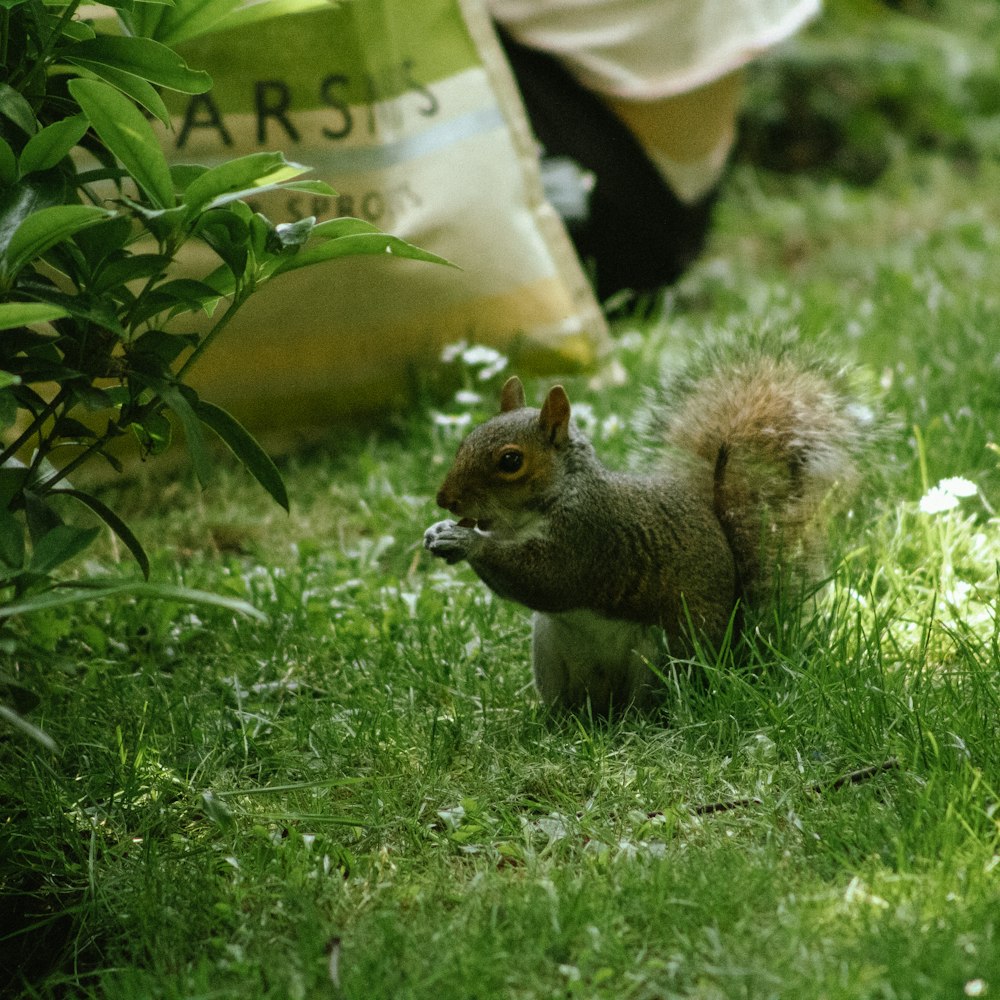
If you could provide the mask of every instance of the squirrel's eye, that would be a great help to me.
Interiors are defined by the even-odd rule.
[[[500,472],[508,474],[515,473],[520,470],[523,464],[524,456],[520,450],[514,449],[507,449],[501,453],[497,462],[497,467]]]

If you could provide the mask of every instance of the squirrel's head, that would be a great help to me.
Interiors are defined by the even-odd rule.
[[[515,375],[506,382],[501,392],[501,413],[471,431],[461,444],[453,464],[437,495],[437,503],[470,527],[474,524],[484,531],[516,531],[524,527],[550,503],[560,476],[560,458],[575,437],[570,424],[570,404],[564,388],[558,385],[550,390],[541,409],[526,407],[523,385]]]

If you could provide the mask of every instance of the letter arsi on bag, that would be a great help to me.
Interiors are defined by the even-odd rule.
[[[315,90],[319,105],[334,112],[321,119],[313,139],[321,138],[333,142],[349,138],[357,128],[365,129],[370,137],[378,134],[381,118],[389,128],[401,128],[407,109],[399,101],[384,104],[401,92],[419,95],[421,102],[414,107],[413,113],[430,118],[439,111],[440,105],[431,88],[414,78],[415,59],[404,59],[400,64],[380,75],[367,74],[362,78],[368,112],[359,118],[354,113],[348,100],[351,77],[343,73],[330,73],[318,79]],[[247,82],[256,121],[256,144],[262,148],[280,144],[300,144],[303,140],[303,129],[310,127],[295,119],[313,108],[316,100],[296,101],[292,86],[288,81],[280,79],[258,79]],[[179,129],[175,132],[174,147],[182,150],[195,129],[213,130],[224,147],[233,146],[233,138],[226,126],[225,115],[209,92],[190,96],[183,112]]]

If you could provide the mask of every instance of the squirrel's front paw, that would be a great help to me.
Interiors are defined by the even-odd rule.
[[[434,556],[445,559],[446,563],[453,564],[468,557],[471,543],[474,537],[474,528],[462,526],[450,518],[435,523],[426,530],[424,536],[424,547]]]

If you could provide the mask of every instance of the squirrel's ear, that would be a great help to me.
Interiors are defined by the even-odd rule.
[[[505,383],[501,391],[500,401],[501,405],[501,412],[505,412],[522,408],[526,406],[525,394],[523,386],[520,380],[517,376],[512,376]]]
[[[542,407],[540,415],[540,425],[543,433],[550,443],[557,447],[564,445],[568,441],[569,435],[570,403],[564,388],[560,385],[556,385],[549,392]]]

